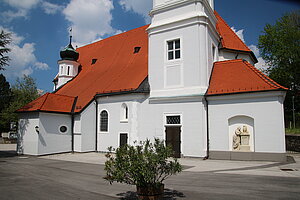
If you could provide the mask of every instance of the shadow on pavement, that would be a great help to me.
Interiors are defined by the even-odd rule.
[[[15,151],[10,150],[8,151],[0,151],[0,158],[5,158],[18,156],[17,152]]]
[[[169,189],[165,189],[164,192],[164,196],[163,200],[174,200],[184,198],[186,197],[183,193],[178,191]],[[138,200],[137,195],[137,193],[136,192],[128,191],[125,193],[120,193],[116,195],[121,197],[120,198],[120,199],[125,200]]]

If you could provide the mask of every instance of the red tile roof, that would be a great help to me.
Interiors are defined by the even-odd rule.
[[[75,97],[65,96],[67,95],[60,95],[51,93],[47,93],[42,96],[36,99],[25,106],[17,110],[17,112],[21,112],[40,111],[48,111],[55,112],[70,113],[72,112],[72,108],[75,100]]]
[[[47,99],[42,108],[43,111],[63,112],[70,111],[71,107],[71,102],[62,100],[58,95],[66,95],[73,98],[78,97],[75,107],[75,112],[81,112],[93,99],[96,94],[103,94],[121,91],[131,91],[137,89],[142,82],[148,77],[148,35],[146,31],[149,25],[148,25],[117,35],[108,38],[76,49],[79,53],[79,59],[78,61],[81,65],[81,71],[76,77],[63,86],[54,93],[58,96],[47,94],[47,98],[44,96],[32,102],[21,109],[21,112],[37,110],[41,110],[41,104],[43,98]],[[222,45],[225,48],[241,51],[247,51],[251,52],[247,46],[242,42],[219,15],[215,13],[218,20],[217,26],[217,30],[222,37]],[[139,53],[134,53],[134,47],[141,47]],[[94,64],[92,60],[96,61]]]
[[[215,11],[215,15],[217,19],[216,29],[221,37],[221,41],[223,48],[234,50],[242,51],[246,51],[251,52],[251,51],[245,44],[234,32],[219,14]]]
[[[247,92],[267,91],[274,90],[286,90],[288,89],[280,85],[261,72],[249,63],[246,61],[240,59],[238,60],[232,60],[216,62],[214,64],[209,86],[206,95],[217,95]]]
[[[137,89],[142,82],[148,75],[148,35],[146,31],[148,25],[99,41],[77,49],[79,53],[79,58],[78,62],[81,64],[82,68],[78,76],[58,90],[55,94],[62,94],[70,96],[78,96],[75,112],[81,111],[93,98],[98,93],[107,93],[111,91],[132,90]],[[138,53],[134,53],[134,47],[141,47]],[[92,63],[92,59],[98,59],[93,65]]]

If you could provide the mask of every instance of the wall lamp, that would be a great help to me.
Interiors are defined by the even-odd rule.
[[[39,126],[35,126],[35,130],[39,135]]]

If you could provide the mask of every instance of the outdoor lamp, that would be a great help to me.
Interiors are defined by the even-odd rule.
[[[35,126],[35,130],[39,135],[39,126]]]

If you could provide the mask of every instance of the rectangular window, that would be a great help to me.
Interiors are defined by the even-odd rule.
[[[175,115],[177,116],[167,116],[166,120],[167,124],[181,124],[180,119],[180,115]]]
[[[168,56],[168,60],[180,59],[181,58],[181,54],[180,50],[181,46],[180,43],[180,39],[176,39],[178,40],[169,41],[167,42]]]

